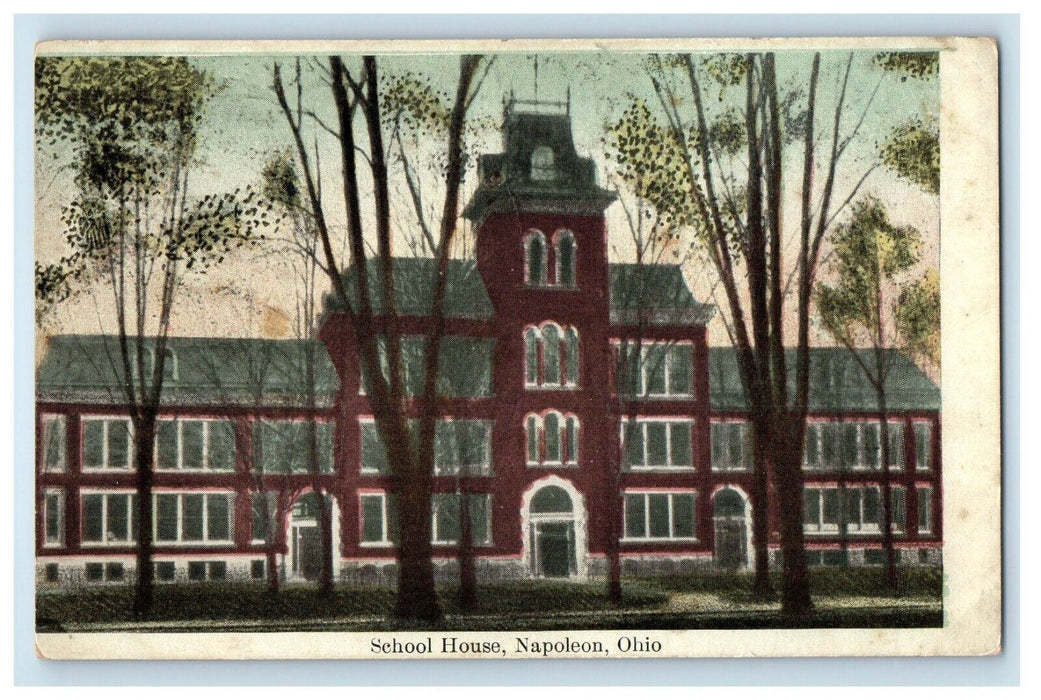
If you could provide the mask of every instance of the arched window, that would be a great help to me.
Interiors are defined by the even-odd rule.
[[[554,152],[549,146],[542,145],[535,148],[532,153],[531,160],[531,179],[535,181],[547,181],[556,179],[556,172]]]
[[[575,287],[576,283],[575,278],[576,245],[573,233],[567,230],[563,230],[557,234],[555,242],[556,280],[557,285],[563,287]]]
[[[526,237],[524,241],[525,253],[525,282],[530,286],[545,286],[547,282],[547,247],[544,235],[539,231],[533,230]]]
[[[535,513],[568,513],[572,512],[573,508],[572,500],[568,494],[563,488],[553,485],[547,485],[538,491],[532,498],[530,506],[530,512]]]
[[[529,415],[525,422],[527,449],[527,463],[531,466],[576,466],[578,461],[578,418],[571,414],[563,415],[556,411],[549,411],[545,416]]]
[[[577,330],[570,326],[562,327],[552,322],[546,322],[538,329],[530,327],[525,330],[525,384],[529,387],[564,388],[575,388],[578,384],[579,370],[579,344]]]

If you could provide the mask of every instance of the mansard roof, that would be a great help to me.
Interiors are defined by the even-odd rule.
[[[857,360],[846,347],[815,347],[809,349],[810,369],[809,412],[868,412],[877,410],[875,391]],[[892,365],[886,381],[886,399],[889,411],[939,410],[941,406],[940,388],[904,354],[892,349]],[[709,355],[709,380],[711,409],[719,411],[747,411],[748,403],[741,379],[736,349],[729,347],[711,347]],[[794,391],[796,351],[789,348],[786,352],[790,391]],[[869,367],[874,361],[872,351],[865,349],[859,351]]]
[[[314,361],[316,406],[332,407],[339,385],[338,376],[322,342],[290,339],[170,337],[166,343],[176,361],[176,377],[163,383],[162,404],[168,406],[249,406],[308,405],[307,361],[310,354]],[[49,338],[45,356],[37,372],[37,400],[44,401],[123,404],[121,358],[117,336],[100,335],[61,335]]]
[[[705,325],[715,313],[715,306],[698,302],[691,293],[686,283],[680,266],[669,264],[624,264],[614,263],[609,265],[611,316],[612,323],[619,324],[676,325]]]

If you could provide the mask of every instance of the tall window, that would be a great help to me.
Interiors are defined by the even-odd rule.
[[[931,461],[930,459],[932,450],[931,431],[931,425],[926,422],[916,422],[914,425],[916,448],[916,469],[922,471],[928,471],[931,467]]]
[[[545,237],[541,231],[533,230],[524,238],[525,256],[525,283],[530,286],[544,286],[548,283],[547,274],[547,246]]]
[[[713,422],[711,428],[712,469],[719,471],[732,471],[749,469],[751,465],[751,457],[750,440],[751,434],[749,422]]]
[[[928,486],[917,487],[917,506],[918,524],[917,528],[919,534],[932,534],[933,525],[932,510],[932,488]]]
[[[626,492],[624,499],[624,511],[625,539],[642,540],[668,540],[691,539],[695,538],[695,504],[696,492],[656,492],[640,493]]]
[[[551,147],[544,145],[540,145],[533,149],[531,159],[531,165],[530,176],[533,181],[547,181],[554,180],[557,174],[554,153]]]
[[[57,489],[47,489],[44,494],[44,546],[65,546],[65,506],[64,491]]]
[[[816,422],[807,424],[804,448],[804,468],[811,470],[835,470],[839,469],[878,470],[881,462],[880,424],[876,422]],[[903,439],[903,424],[893,420],[889,425],[890,469],[897,470],[902,469],[904,460]]]
[[[41,417],[42,470],[48,472],[63,472],[66,467],[66,419],[64,415],[45,415]]]
[[[804,487],[804,531],[816,533],[837,532],[844,517],[848,532],[879,533],[882,514],[880,489],[876,486],[845,487],[845,505],[843,505],[843,489],[834,486],[822,487]],[[905,490],[901,487],[892,487],[892,524],[894,532],[903,532],[906,515],[905,502]]]
[[[83,420],[83,467],[87,470],[103,470],[112,469],[125,470],[130,469],[132,449],[130,420],[122,418],[88,418]]]
[[[398,527],[397,506],[395,496],[382,493],[373,493],[360,495],[360,541],[361,545],[376,546],[382,545],[388,546],[398,541]]]
[[[573,388],[578,385],[579,369],[579,340],[577,330],[570,326],[563,328],[552,322],[546,322],[539,328],[529,327],[525,332],[525,385],[530,388]]]
[[[155,538],[157,543],[186,544],[209,544],[228,543],[232,541],[233,493],[155,493]]]
[[[461,495],[454,493],[433,494],[432,511],[432,543],[445,545],[459,543],[461,535]],[[471,525],[471,543],[478,546],[485,546],[491,544],[490,530],[491,502],[491,494],[467,494],[467,503]]]
[[[84,544],[124,545],[134,543],[137,538],[137,519],[136,494],[128,493],[82,493],[81,498],[81,539]]]
[[[691,397],[693,393],[692,379],[693,369],[693,346],[687,342],[668,343],[644,342],[638,352],[635,342],[626,342],[619,349],[619,370],[618,374],[621,379],[621,389],[624,395],[645,397]]]
[[[270,421],[262,420],[255,422],[253,430],[253,469],[264,473],[277,474],[302,474],[313,473],[316,467],[322,473],[331,473],[333,469],[333,426],[331,422],[302,420],[297,421],[287,420]],[[313,443],[315,450],[314,456],[316,461],[311,461]]]
[[[272,542],[275,536],[275,527],[277,519],[277,494],[273,492],[252,493],[251,498],[252,531],[251,535],[253,542]]]
[[[626,465],[631,470],[661,469],[693,469],[691,442],[691,420],[641,420],[636,422],[622,421],[622,439],[625,445]]]
[[[527,442],[527,465],[532,466],[578,466],[578,419],[573,414],[563,415],[555,411],[550,411],[545,416],[529,415],[526,420],[525,427]]]
[[[161,470],[192,470],[233,471],[235,467],[235,425],[233,421],[175,419],[158,421],[156,439],[157,449],[157,468]]]
[[[576,244],[574,234],[566,229],[557,233],[555,241],[556,284],[561,287],[572,288],[576,286],[576,275],[575,271],[576,259]]]

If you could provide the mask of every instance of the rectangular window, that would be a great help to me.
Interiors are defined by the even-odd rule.
[[[310,474],[318,470],[322,473],[333,473],[333,424],[329,422],[301,420],[297,421],[285,420],[271,421],[261,420],[254,423],[253,436],[254,469],[266,474]]]
[[[255,580],[265,579],[266,573],[266,564],[265,560],[251,560],[250,567],[251,578]]]
[[[66,419],[64,415],[45,415],[41,417],[42,470],[48,472],[63,472],[66,468]]]
[[[161,470],[230,471],[235,469],[236,448],[234,422],[226,420],[165,419],[158,421],[156,436],[156,467]]]
[[[712,458],[712,469],[718,471],[737,471],[749,469],[751,465],[751,435],[750,424],[746,422],[717,422],[711,424]]]
[[[277,499],[277,494],[269,492],[265,493],[255,493],[251,495],[252,531],[252,541],[257,542],[272,542],[274,535],[274,526],[276,521]]]
[[[432,506],[432,543],[437,544],[458,544],[461,536],[461,518],[462,508],[460,495],[454,493],[434,494]],[[485,546],[490,544],[490,494],[469,494],[467,498],[471,527],[471,543],[476,546]]]
[[[630,469],[692,469],[691,422],[684,420],[659,421],[653,420],[642,420],[633,425],[626,421],[622,422],[622,438],[626,443],[627,465]]]
[[[931,462],[930,458],[932,450],[931,425],[925,422],[916,422],[914,425],[916,448],[916,469],[922,471],[928,471],[931,467]]]
[[[932,487],[917,487],[917,500],[918,534],[932,534]]]
[[[643,343],[642,352],[638,353],[635,347],[621,347],[618,356],[621,365],[619,375],[624,378],[620,383],[623,393],[630,396],[677,397],[688,398],[693,395],[693,345],[687,342],[669,343],[652,343]],[[626,342],[623,346],[630,346]]]
[[[486,475],[491,473],[491,422],[479,420],[458,420],[437,420],[435,427],[435,472],[441,474],[453,474]]]
[[[375,422],[369,421],[360,421],[361,449],[361,471],[376,472],[382,474],[390,474],[389,461],[382,440]]]
[[[64,491],[55,489],[47,489],[44,494],[44,546],[65,546],[65,506]]]
[[[90,418],[83,420],[83,469],[88,470],[128,470],[131,466],[130,457],[132,453],[130,420],[126,419]]]
[[[898,470],[902,470],[904,463],[904,424],[901,422],[889,422],[889,464],[891,469]]]
[[[808,470],[816,470],[821,468],[821,452],[820,448],[821,434],[821,425],[814,423],[807,423],[804,441],[804,468]]]
[[[805,487],[803,492],[804,518],[804,531],[813,533],[838,532],[843,523],[849,533],[876,533],[880,532],[881,512],[881,495],[879,486],[849,486],[843,489],[829,485],[828,487]],[[901,487],[892,487],[893,514],[892,523],[894,532],[903,532],[906,517],[905,490]],[[845,498],[841,497],[844,489]]]
[[[154,536],[157,543],[170,544],[226,544],[232,542],[232,519],[234,493],[159,493],[154,495],[155,522],[154,527]]]
[[[695,538],[695,492],[651,492],[645,493],[627,492],[623,500],[624,510],[625,538],[632,540],[687,540]]]
[[[137,535],[137,495],[130,493],[83,493],[81,497],[81,539],[84,544],[123,545],[136,543]]]
[[[174,562],[170,561],[162,561],[154,563],[155,571],[155,576],[158,581],[167,582],[174,581],[176,577],[176,567]]]
[[[396,502],[393,496],[381,494],[365,494],[360,496],[361,514],[361,544],[366,545],[389,545],[397,542],[397,513]]]
[[[840,456],[840,444],[841,438],[840,423],[825,423],[820,426],[821,434],[821,442],[822,468],[829,470],[840,468],[839,458]]]

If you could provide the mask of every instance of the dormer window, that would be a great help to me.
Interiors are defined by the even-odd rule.
[[[172,349],[168,347],[164,349],[163,374],[163,378],[164,382],[174,382],[178,380],[178,372],[177,359]],[[156,359],[154,350],[152,354],[153,368],[153,372]]]
[[[535,148],[532,153],[531,160],[531,171],[530,176],[532,181],[550,181],[556,179],[557,171],[555,165],[555,158],[553,150],[549,147],[544,145]]]

